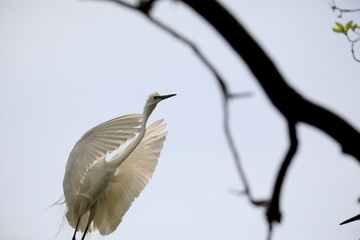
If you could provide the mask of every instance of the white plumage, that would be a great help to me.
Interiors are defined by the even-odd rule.
[[[71,152],[67,164],[63,184],[65,200],[67,207],[66,218],[68,222],[75,230],[73,240],[77,231],[84,232],[82,240],[88,231],[98,230],[103,236],[109,234],[115,230],[122,220],[123,216],[151,178],[154,171],[167,134],[164,130],[166,126],[161,119],[146,128],[147,119],[160,101],[174,95],[161,96],[156,92],[150,95],[145,105],[143,114],[130,114],[110,120],[95,127],[86,132],[76,144]],[[106,161],[106,155],[117,149],[131,139],[133,139],[128,146],[117,153],[110,159]]]

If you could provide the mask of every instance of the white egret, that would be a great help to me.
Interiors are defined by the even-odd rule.
[[[84,239],[87,232],[98,230],[101,235],[107,235],[114,231],[120,223],[124,215],[134,200],[144,188],[154,172],[167,132],[163,132],[165,125],[161,119],[146,128],[147,120],[159,102],[176,94],[161,96],[155,92],[148,97],[142,114],[130,114],[107,121],[91,129],[83,135],[81,139],[76,143],[69,156],[63,182],[65,201],[67,206],[66,217],[67,221],[75,230],[72,240],[75,240],[76,233],[79,229],[83,234],[82,239]],[[106,155],[117,149],[129,139],[133,139],[126,148],[122,149],[107,161]]]

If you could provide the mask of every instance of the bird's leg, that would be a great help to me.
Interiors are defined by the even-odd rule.
[[[91,207],[89,216],[87,224],[83,235],[81,239],[82,240],[84,240],[89,227],[95,216],[97,207],[97,203],[96,203]]]
[[[77,222],[73,237],[72,236],[72,240],[76,240],[75,236],[76,238],[76,234],[80,221],[81,217],[80,216]]]

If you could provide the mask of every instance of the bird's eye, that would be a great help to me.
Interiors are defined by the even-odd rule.
[[[154,96],[154,100],[160,99],[162,97],[160,96]]]

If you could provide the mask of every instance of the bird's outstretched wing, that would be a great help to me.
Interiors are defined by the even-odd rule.
[[[100,234],[105,235],[109,234],[115,230],[122,220],[122,218],[131,205],[134,200],[138,196],[150,179],[156,167],[160,153],[162,149],[167,133],[163,131],[167,124],[162,124],[163,120],[160,120],[147,127],[145,135],[141,142],[123,163],[121,163],[117,170],[119,174],[117,181],[110,184],[104,197],[97,205],[97,213],[93,222],[93,228],[99,230]],[[119,152],[114,158],[122,154]]]
[[[133,138],[140,129],[137,128],[141,123],[142,114],[130,114],[113,119],[103,123],[87,131],[75,145],[70,154],[67,162],[65,174],[63,182],[64,193],[67,205],[69,206],[73,206],[76,196],[80,189],[81,184],[88,170],[94,162],[102,158],[105,158],[106,154],[118,149],[120,145],[125,143],[128,140]]]

